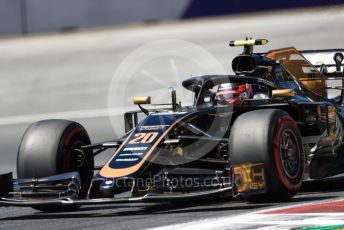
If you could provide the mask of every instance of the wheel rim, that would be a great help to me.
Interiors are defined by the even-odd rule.
[[[296,136],[292,130],[290,129],[284,129],[281,135],[279,146],[280,144],[280,153],[281,165],[287,177],[291,179],[295,179],[298,175],[300,171],[301,167],[301,157],[299,145]]]
[[[73,170],[80,170],[84,164],[85,160],[85,156],[83,151],[81,151],[81,146],[85,145],[84,144],[84,143],[80,141],[76,141],[71,147],[70,157],[71,158],[70,162],[72,162],[73,166],[72,165]]]

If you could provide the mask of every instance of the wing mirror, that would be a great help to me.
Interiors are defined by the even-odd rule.
[[[151,104],[151,97],[149,96],[137,96],[133,98],[133,103],[137,105],[144,104]]]
[[[341,71],[341,68],[344,57],[343,53],[335,53],[333,58],[336,64],[336,71],[339,72]],[[342,88],[340,97],[340,105],[344,106],[344,88]],[[344,70],[343,68],[342,75],[342,87],[344,86]]]
[[[275,89],[277,90],[272,90],[272,98],[288,98],[292,97],[296,95],[296,92],[292,89]]]
[[[141,106],[143,104],[151,104],[151,97],[149,96],[140,96],[138,97],[134,97],[133,102],[134,104],[138,105],[138,106],[142,112],[148,116],[149,115],[149,111]]]
[[[342,53],[335,53],[333,58],[336,64],[336,69],[338,72],[341,71],[341,65],[343,61],[344,57]]]

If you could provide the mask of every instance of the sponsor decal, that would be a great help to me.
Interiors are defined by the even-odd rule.
[[[255,163],[257,164],[247,163],[249,164],[245,164],[233,166],[233,176],[234,190],[234,194],[243,193],[244,193],[261,190],[261,191],[265,191],[266,184],[265,181],[264,164],[262,163]]]
[[[121,162],[127,162],[138,161],[138,158],[118,158],[114,161]]]
[[[155,125],[153,126],[142,126],[138,127],[138,130],[141,131],[148,131],[161,130],[170,125]]]
[[[147,150],[148,147],[127,147],[122,151],[143,151]]]
[[[123,156],[141,156],[144,154],[141,152],[137,153],[122,153],[118,155],[122,157]]]

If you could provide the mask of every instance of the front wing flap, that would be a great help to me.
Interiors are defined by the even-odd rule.
[[[6,197],[0,198],[0,206],[6,206],[29,207],[40,207],[45,206],[64,207],[68,207],[84,205],[94,205],[119,204],[142,203],[151,203],[174,202],[193,201],[207,199],[222,197],[227,197],[232,195],[232,188],[230,187],[223,188],[209,191],[191,193],[178,195],[164,195],[148,194],[144,196],[140,197],[111,198],[89,199],[84,199],[76,200],[65,198],[67,199],[53,199],[49,200],[45,199],[39,199],[31,200],[7,198]]]

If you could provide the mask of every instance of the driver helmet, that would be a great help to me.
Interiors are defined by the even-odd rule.
[[[216,94],[216,99],[219,103],[220,102],[226,101],[228,104],[239,105],[241,104],[243,100],[248,99],[252,99],[253,97],[253,93],[252,88],[250,84],[245,84],[229,83],[225,83],[220,85]],[[245,105],[251,104],[250,100],[249,102],[245,103]]]

